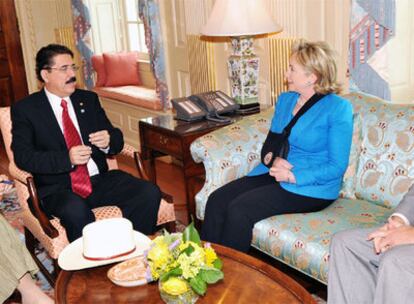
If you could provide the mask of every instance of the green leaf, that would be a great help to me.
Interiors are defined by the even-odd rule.
[[[179,267],[177,267],[161,275],[159,279],[163,282],[167,280],[171,277],[174,276],[178,276],[182,275],[182,269]]]
[[[191,245],[190,244],[187,248],[182,251],[184,253],[188,256],[192,255],[190,254],[195,251],[195,248]]]
[[[221,259],[217,258],[213,263],[213,266],[217,269],[221,270],[222,268],[222,264],[223,266]]]
[[[208,284],[213,284],[222,279],[223,279],[224,275],[222,271],[215,268],[210,268],[208,269],[201,269],[199,273],[200,276],[202,280],[206,282]]]
[[[203,281],[199,275],[195,276],[197,277],[191,278],[189,283],[191,287],[196,293],[200,295],[204,295],[205,294],[207,289],[207,285],[206,282]]]
[[[184,229],[183,234],[183,240],[184,242],[189,241],[191,241],[199,245],[201,244],[201,242],[200,237],[198,232],[194,226],[194,222],[192,222]]]

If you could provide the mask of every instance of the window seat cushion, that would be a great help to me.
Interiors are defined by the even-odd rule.
[[[96,87],[93,89],[100,97],[104,97],[127,103],[132,105],[136,105],[145,108],[155,110],[162,110],[162,106],[160,101],[157,95],[155,90],[141,86],[127,85],[129,86],[109,87]]]

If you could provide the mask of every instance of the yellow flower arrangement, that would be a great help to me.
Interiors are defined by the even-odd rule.
[[[173,296],[177,296],[187,294],[190,289],[199,295],[204,295],[207,289],[207,285],[215,283],[223,278],[222,263],[212,247],[209,243],[202,244],[198,233],[192,222],[181,234],[170,234],[166,232],[162,235],[155,238],[146,254],[146,258],[152,280],[160,280],[160,291]]]

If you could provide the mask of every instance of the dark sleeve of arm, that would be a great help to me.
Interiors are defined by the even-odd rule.
[[[11,147],[13,151],[15,163],[20,168],[33,174],[56,174],[70,172],[72,168],[68,152],[66,149],[59,151],[42,151],[35,148],[35,138],[34,129],[29,120],[25,116],[23,112],[17,107],[11,107],[12,129],[12,142]]]
[[[108,119],[104,110],[101,106],[97,95],[95,95],[95,102],[97,111],[99,128],[101,130],[107,130],[110,136],[110,141],[108,154],[113,155],[117,154],[122,151],[124,144],[123,134],[119,128],[115,128]]]

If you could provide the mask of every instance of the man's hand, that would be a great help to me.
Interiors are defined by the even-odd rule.
[[[388,247],[390,246],[384,245],[383,240],[386,237],[390,234],[390,231],[393,231],[404,226],[405,226],[405,224],[402,219],[396,216],[391,216],[386,224],[375,231],[369,234],[367,239],[369,240],[373,240],[375,253],[376,252],[378,254],[385,251],[390,248]]]
[[[386,231],[382,231],[380,240],[378,242],[378,249],[377,253],[384,252],[389,249],[395,246],[407,244],[414,244],[414,227],[410,226],[401,226],[401,227]]]
[[[69,154],[70,160],[73,165],[81,165],[86,164],[89,160],[92,153],[92,151],[91,147],[83,145],[77,145],[79,146],[74,146],[69,150]]]
[[[269,175],[275,177],[275,181],[281,182],[296,183],[296,180],[294,174],[289,170],[294,167],[287,161],[284,159],[277,157],[273,163],[273,164],[269,171]]]
[[[109,147],[110,140],[110,136],[108,131],[106,130],[102,130],[94,133],[89,134],[89,139],[90,143],[101,149],[105,149]]]

